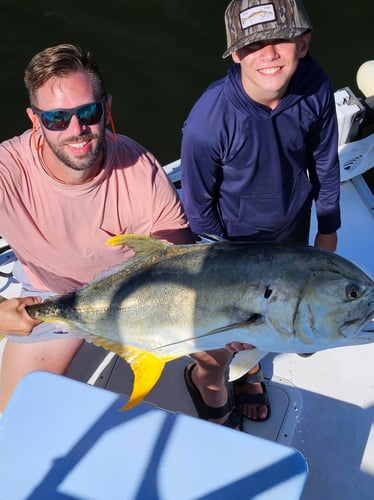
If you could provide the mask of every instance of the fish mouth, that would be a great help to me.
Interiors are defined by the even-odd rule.
[[[364,324],[364,325],[359,331],[357,335],[357,338],[367,338],[367,334],[371,334],[370,339],[372,339],[372,334],[374,334],[374,316],[372,313],[367,319]]]
[[[364,327],[360,330],[360,333],[365,333],[363,332],[370,333],[374,333],[374,317],[371,317],[366,323]]]
[[[340,334],[348,340],[351,341],[355,341],[361,343],[374,342],[374,311],[371,311],[366,318],[361,321],[359,325],[357,325],[357,318],[345,322],[340,328]]]

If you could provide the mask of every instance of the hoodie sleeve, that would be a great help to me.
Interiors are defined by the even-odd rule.
[[[313,159],[313,164],[310,169],[310,175],[312,183],[314,187],[314,192],[318,225],[318,231],[323,234],[329,234],[338,230],[341,224],[339,200],[340,196],[340,173],[338,151],[338,129],[333,91],[332,91],[328,82],[324,85],[329,87],[324,89],[325,100],[321,100],[322,106],[320,117],[311,129],[307,138],[307,143]]]
[[[197,234],[204,235],[213,235],[225,237],[225,232],[217,208],[217,198],[222,171],[220,156],[213,145],[218,143],[210,136],[209,127],[202,117],[207,115],[197,114],[192,111],[184,126],[181,153],[182,187],[183,197],[183,203],[192,231]]]

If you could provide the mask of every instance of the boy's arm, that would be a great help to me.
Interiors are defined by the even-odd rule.
[[[181,157],[182,181],[183,203],[192,231],[197,234],[204,235],[213,235],[225,237],[225,231],[217,210],[218,201],[217,194],[219,190],[221,168],[218,156],[210,144],[190,127],[190,129],[185,131],[183,135]]]

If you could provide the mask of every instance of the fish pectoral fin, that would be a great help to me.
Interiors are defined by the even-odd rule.
[[[137,256],[141,256],[148,255],[155,252],[159,252],[164,250],[170,246],[163,241],[144,235],[122,234],[113,237],[106,241],[106,244],[113,245],[113,246],[122,245],[127,246],[134,250]]]
[[[260,351],[256,348],[242,351],[236,353],[232,360],[230,364],[229,371],[229,382],[235,381],[245,374],[260,361],[260,360],[269,353]]]
[[[134,375],[133,390],[127,403],[120,410],[122,411],[130,408],[141,402],[152,389],[159,379],[166,363],[172,359],[177,358],[174,356],[167,356],[159,357],[152,353],[147,352],[127,345],[122,356],[130,365]]]

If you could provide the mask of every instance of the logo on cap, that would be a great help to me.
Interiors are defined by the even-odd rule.
[[[261,23],[272,22],[276,20],[276,16],[274,7],[273,3],[265,5],[250,7],[240,13],[240,18],[241,26],[243,30],[247,29],[257,24]]]

